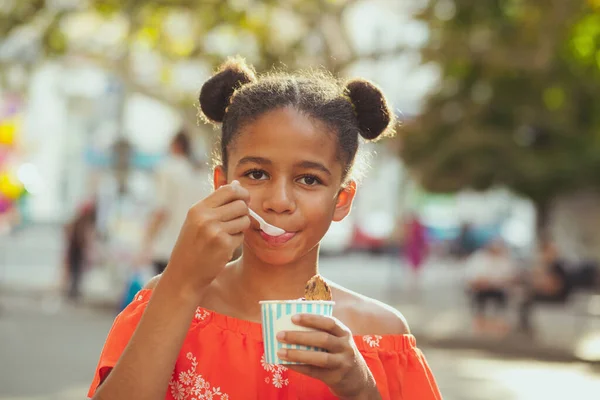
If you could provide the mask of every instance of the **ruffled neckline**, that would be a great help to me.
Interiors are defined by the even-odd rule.
[[[211,325],[224,330],[238,333],[263,343],[262,332],[262,327],[261,323],[237,318],[223,314],[201,307],[197,307],[194,319],[192,325],[200,327]],[[411,334],[397,335],[354,335],[353,337],[358,349],[362,352],[378,351],[382,350],[399,351],[401,352],[411,348],[416,348],[416,338]],[[143,289],[134,298],[134,303],[143,304],[148,302],[152,293],[152,289]]]

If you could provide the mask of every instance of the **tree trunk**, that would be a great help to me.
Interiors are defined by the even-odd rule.
[[[536,236],[538,244],[542,244],[550,239],[550,224],[551,202],[547,200],[542,201],[535,201],[536,215]]]

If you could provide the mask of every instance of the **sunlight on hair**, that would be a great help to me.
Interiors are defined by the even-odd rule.
[[[343,187],[351,181],[355,181],[359,185],[368,174],[371,168],[371,162],[377,154],[376,150],[367,148],[363,140],[361,138],[357,153],[357,154],[353,164],[348,171],[347,176],[343,183]]]

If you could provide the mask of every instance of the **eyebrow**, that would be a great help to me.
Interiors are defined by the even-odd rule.
[[[322,164],[317,162],[309,161],[303,161],[295,165],[301,168],[318,170],[330,176],[332,175],[329,169],[327,168]]]
[[[257,157],[249,156],[250,157],[245,157],[239,160],[238,162],[238,166],[241,165],[252,163],[264,165],[272,165],[271,161],[265,158],[261,157]]]
[[[322,164],[317,162],[305,160],[294,165],[297,167],[308,169],[313,169],[318,170],[330,176],[332,175],[331,171]],[[250,156],[239,159],[238,166],[252,163],[262,165],[271,165],[273,164],[271,160],[261,157]]]

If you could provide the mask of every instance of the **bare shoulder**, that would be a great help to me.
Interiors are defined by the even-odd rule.
[[[410,328],[403,314],[398,310],[384,303],[368,297],[360,296],[356,299],[356,310],[355,318],[359,321],[360,327],[355,334],[401,335],[406,334],[410,334]]]
[[[346,324],[355,335],[395,335],[410,334],[410,328],[405,318],[400,311],[382,302],[354,292],[340,286],[334,283],[330,283],[333,289],[333,294],[336,305],[334,309],[337,317],[345,324]]]
[[[146,284],[143,289],[154,289],[160,280],[162,274],[158,274],[149,280]]]

